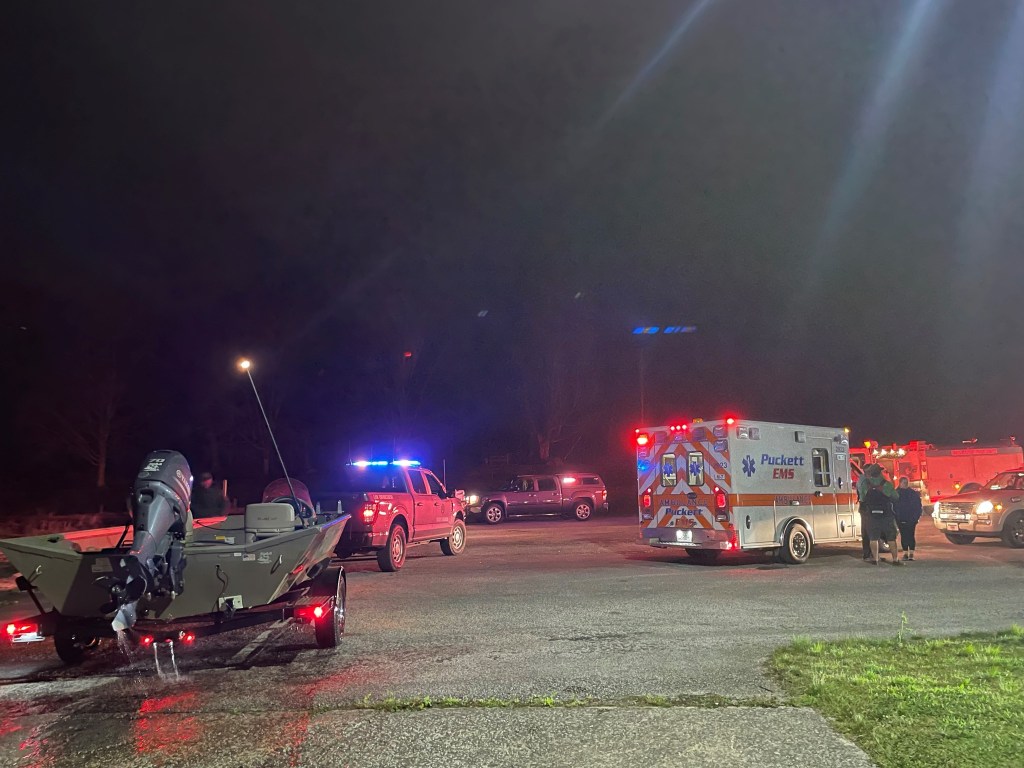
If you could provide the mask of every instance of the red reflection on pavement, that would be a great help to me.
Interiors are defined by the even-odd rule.
[[[157,752],[167,754],[174,754],[188,748],[195,739],[199,730],[198,719],[194,716],[182,713],[181,709],[191,710],[196,703],[197,693],[187,692],[160,697],[146,698],[139,706],[139,717],[133,724],[133,733],[136,752],[142,754]]]

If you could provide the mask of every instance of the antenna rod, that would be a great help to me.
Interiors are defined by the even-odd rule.
[[[291,479],[284,464],[282,456],[254,381],[250,371],[251,365],[248,360],[242,360],[238,365],[247,375],[251,384],[273,445],[297,510],[297,512],[300,507]]]

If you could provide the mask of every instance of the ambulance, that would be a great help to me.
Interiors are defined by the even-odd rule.
[[[729,551],[773,550],[788,564],[806,563],[815,544],[857,541],[859,534],[855,488],[851,484],[849,434],[844,428],[804,426],[728,418],[718,421],[683,423],[635,429],[640,539],[655,547],[684,549],[694,559],[708,562]]]

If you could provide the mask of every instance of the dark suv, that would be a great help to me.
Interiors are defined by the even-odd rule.
[[[597,508],[608,509],[607,492],[604,482],[597,473],[577,472],[567,472],[556,474],[525,474],[514,476],[496,491],[469,497],[469,511],[490,524],[496,524],[514,516],[537,515],[558,515],[582,521],[588,520]]]

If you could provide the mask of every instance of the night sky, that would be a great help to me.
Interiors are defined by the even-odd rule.
[[[756,0],[527,0],[506,4],[461,0],[375,3],[17,4],[2,11],[3,100],[0,241],[4,256],[4,472],[60,480],[89,475],[40,425],[55,403],[77,404],[109,370],[119,371],[123,422],[114,438],[112,475],[120,479],[152,448],[174,447],[208,465],[210,424],[225,446],[239,445],[251,394],[232,366],[239,354],[252,355],[295,464],[320,471],[355,452],[408,449],[467,468],[489,455],[531,451],[526,413],[549,368],[578,377],[580,441],[569,458],[608,466],[639,419],[639,357],[647,355],[647,422],[737,413],[758,419],[851,426],[856,439],[953,441],[1024,434],[1024,251],[1024,3],[1017,0]],[[697,325],[698,333],[639,339],[634,326]]]

